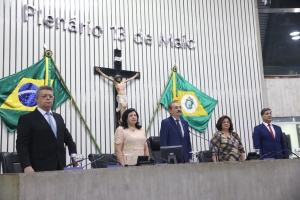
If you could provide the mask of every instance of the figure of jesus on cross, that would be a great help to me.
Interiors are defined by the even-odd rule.
[[[122,79],[121,75],[118,74],[113,78],[110,77],[105,74],[97,67],[96,70],[99,73],[104,77],[113,82],[117,92],[117,96],[116,99],[118,103],[118,105],[116,109],[116,113],[120,111],[120,121],[121,121],[123,113],[127,108],[127,98],[125,88],[125,83],[126,83],[134,79],[138,76],[139,76],[139,73],[137,73],[133,76],[130,78],[126,80],[122,80]]]

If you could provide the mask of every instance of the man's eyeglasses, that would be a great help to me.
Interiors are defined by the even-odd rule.
[[[172,108],[177,109],[181,109],[181,106],[175,106]]]
[[[53,99],[55,97],[52,95],[42,95],[41,97],[42,99],[46,99],[48,96],[49,99]]]

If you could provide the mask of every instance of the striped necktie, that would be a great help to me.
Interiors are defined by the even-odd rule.
[[[176,120],[177,126],[179,130],[180,134],[181,132],[182,137],[184,137],[184,135],[181,128],[180,124],[180,120]]]

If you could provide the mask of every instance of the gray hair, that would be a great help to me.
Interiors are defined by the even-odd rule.
[[[171,104],[176,103],[177,103],[179,102],[175,100],[175,101],[170,102],[168,105],[168,110],[172,110],[173,105]]]
[[[43,90],[49,90],[53,92],[53,88],[51,86],[43,85],[45,86],[41,86],[37,89],[36,93],[36,96],[39,96],[40,91]]]

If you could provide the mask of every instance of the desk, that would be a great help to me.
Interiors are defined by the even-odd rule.
[[[127,200],[166,200],[187,199],[196,200],[200,199],[209,200],[216,200],[214,199],[227,200],[237,199],[246,200],[266,200],[264,199],[280,200],[284,199],[291,200],[299,199],[300,195],[300,159],[284,160],[256,161],[229,163],[210,163],[149,166],[103,169],[95,169],[68,171],[41,172],[29,174],[4,174],[0,175],[0,200],[14,200],[12,199],[29,200],[39,199],[48,200],[90,199]]]

